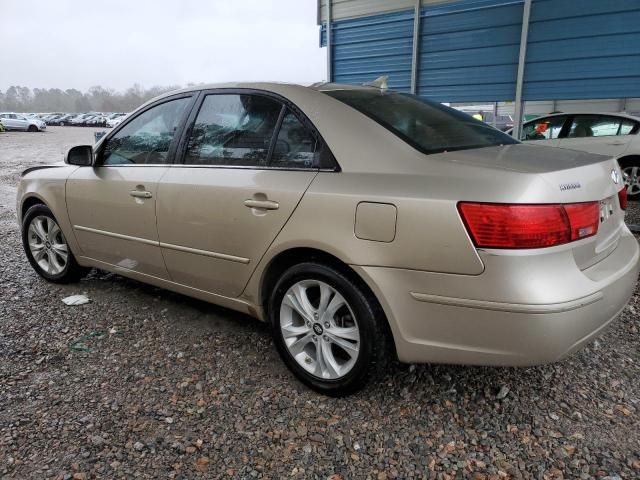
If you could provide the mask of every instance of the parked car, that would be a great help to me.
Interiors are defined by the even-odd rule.
[[[89,118],[93,118],[91,114],[79,114],[69,120],[69,125],[74,126],[85,126],[86,123]]]
[[[371,88],[323,84],[312,87],[261,83],[190,88],[164,95],[140,107],[94,146],[73,147],[62,164],[25,170],[17,194],[17,208],[26,256],[37,273],[51,282],[77,281],[93,266],[240,311],[268,322],[283,361],[302,382],[323,393],[342,396],[359,388],[394,355],[404,362],[417,362],[523,366],[557,361],[591,341],[620,313],[634,291],[639,268],[640,246],[625,224],[626,193],[616,159],[572,150],[524,145],[501,132],[448,107],[409,95]]]
[[[566,148],[616,157],[621,167],[627,188],[627,193],[630,200],[640,200],[640,117],[623,114],[601,113],[559,113],[552,115],[544,116],[523,124],[521,135],[521,140],[527,143]]]
[[[115,117],[109,118],[106,123],[106,126],[112,128],[118,126],[124,119],[126,114],[122,114]]]
[[[71,124],[71,120],[77,116],[77,114],[64,114],[58,121],[58,125],[65,126],[67,126]]]
[[[21,114],[10,112],[0,112],[0,117],[6,130],[20,130],[32,132],[43,131],[46,129],[46,123],[40,119],[32,118],[28,118]]]
[[[62,124],[60,122],[60,121],[65,115],[66,114],[58,113],[56,114],[48,115],[43,118],[42,118],[47,124],[53,126]]]

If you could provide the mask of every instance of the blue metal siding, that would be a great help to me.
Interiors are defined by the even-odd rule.
[[[401,91],[409,92],[410,86],[413,28],[413,10],[340,21],[332,23],[333,59],[333,81],[340,83],[360,84],[371,81],[382,75],[389,75],[389,87]],[[321,32],[321,45],[326,44],[324,27]]]
[[[422,9],[419,48],[418,95],[435,100],[453,102],[503,100],[512,98],[515,88],[523,7],[521,2],[505,2],[501,0],[481,0],[460,2]]]
[[[562,0],[534,0],[531,13],[523,95],[524,100],[621,98],[640,96],[640,0],[619,0],[613,1],[591,0],[572,1]]]
[[[559,100],[640,97],[640,0],[533,0],[529,30],[523,94],[524,100]],[[421,8],[417,87],[420,96],[447,102],[500,101],[514,99],[523,7],[523,0],[460,0]],[[358,84],[370,81],[380,75],[390,75],[390,88],[409,91],[410,83],[413,26],[413,9],[400,12],[337,21],[332,24],[333,40],[333,81]],[[325,29],[321,28],[321,44],[325,44]]]

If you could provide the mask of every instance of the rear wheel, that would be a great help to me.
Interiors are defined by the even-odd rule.
[[[622,170],[625,184],[627,187],[627,197],[631,200],[640,200],[640,158],[628,158],[620,161],[620,165]]]
[[[41,204],[30,207],[25,215],[22,226],[22,234],[23,246],[28,259],[35,271],[46,280],[57,283],[67,283],[77,281],[85,275],[88,270],[78,264],[70,249],[62,231],[51,211],[47,206]]]
[[[310,262],[296,265],[288,269],[280,278],[271,294],[269,306],[270,319],[275,343],[284,362],[303,383],[315,390],[331,396],[343,396],[354,392],[363,387],[372,374],[379,372],[386,359],[387,350],[385,333],[373,299],[372,299],[340,271],[329,266]]]

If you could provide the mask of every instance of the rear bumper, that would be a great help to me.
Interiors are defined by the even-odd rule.
[[[618,316],[632,295],[638,278],[640,249],[635,238],[626,230],[615,250],[605,259],[583,271],[579,270],[570,251],[530,255],[493,255],[481,251],[485,272],[477,276],[454,275],[375,267],[355,267],[374,290],[383,305],[390,323],[399,359],[411,363],[448,363],[523,366],[553,362],[577,350],[602,332],[605,327]]]

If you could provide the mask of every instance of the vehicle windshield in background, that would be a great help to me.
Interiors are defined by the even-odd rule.
[[[329,90],[324,93],[350,106],[371,118],[423,153],[434,153],[518,143],[515,139],[468,115],[435,102],[428,101],[409,94],[371,90]]]

